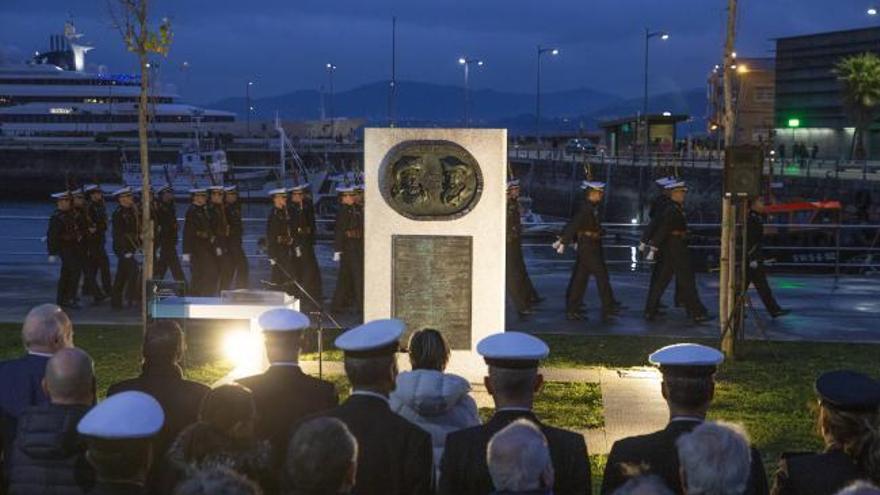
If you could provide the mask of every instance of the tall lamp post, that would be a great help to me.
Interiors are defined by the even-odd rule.
[[[252,85],[254,84],[253,81],[248,81],[246,85],[246,109],[247,135],[250,136],[250,130],[251,114],[253,110],[253,107],[251,103],[251,99],[250,90]]]
[[[334,102],[334,74],[337,68],[336,64],[328,63],[325,66],[328,75],[329,83],[329,116],[331,123],[331,139],[335,139],[335,125]]]
[[[482,66],[485,64],[482,60],[465,57],[460,57],[457,62],[463,66],[464,72],[464,123],[465,127],[469,127],[469,67],[470,65],[474,64],[478,66]]]
[[[650,39],[657,37],[664,41],[669,38],[669,34],[664,31],[652,31],[646,27],[645,30],[644,71],[644,84],[643,101],[642,116],[643,140],[643,152],[646,159],[649,155],[649,125],[647,111],[648,113],[648,79],[649,57],[649,43]]]
[[[541,119],[541,61],[542,57],[546,52],[553,56],[557,56],[560,51],[558,48],[550,47],[543,47],[539,44],[537,47],[537,74],[536,97],[536,140],[540,145],[540,137],[541,133],[540,129]]]

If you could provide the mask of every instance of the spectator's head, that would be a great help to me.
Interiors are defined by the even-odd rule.
[[[244,476],[227,467],[219,465],[210,465],[196,471],[186,480],[180,483],[174,491],[174,495],[261,495],[262,491],[258,485]]]
[[[305,422],[298,428],[289,445],[285,465],[285,474],[295,488],[306,493],[323,494],[329,495],[348,492],[354,485],[357,468],[358,445],[355,438],[344,423],[335,418],[323,417]]]
[[[58,306],[54,304],[42,304],[31,309],[25,318],[22,330],[22,338],[25,348],[30,352],[52,354],[61,349],[73,346],[73,325],[64,311]]]
[[[180,325],[172,320],[158,320],[148,325],[143,344],[142,351],[145,366],[178,364],[183,357],[185,350],[185,341]]]
[[[257,321],[263,332],[265,345],[268,361],[273,364],[282,363],[297,363],[302,345],[303,331],[309,327],[310,323],[309,318],[304,314],[287,308],[276,308],[262,313]]]
[[[115,482],[144,483],[152,461],[152,441],[164,424],[164,413],[158,402],[151,396],[142,392],[126,391],[109,397],[94,407],[82,418],[77,427],[78,433],[86,440],[88,445],[86,456],[89,462],[94,467],[98,481]]]
[[[655,475],[639,475],[630,479],[624,484],[614,491],[613,495],[674,495],[674,493],[660,478]]]
[[[42,384],[45,392],[52,404],[65,405],[79,405],[90,406],[95,403],[95,387],[94,364],[90,356],[82,350],[77,348],[65,348],[56,352],[48,361]]]
[[[744,430],[739,425],[709,422],[705,422],[689,433],[682,435],[677,441],[677,449],[680,462],[680,473],[685,495],[742,495],[746,490],[751,469],[751,451],[748,438]]]
[[[663,377],[661,388],[663,396],[669,407],[671,416],[688,416],[705,417],[714,397],[715,383],[714,378],[717,368],[724,358],[723,354],[715,349],[697,344],[677,344],[662,348],[650,355],[649,361],[659,367]]]
[[[248,439],[253,437],[256,414],[255,405],[251,391],[247,388],[237,384],[228,384],[212,389],[205,397],[202,402],[199,414],[199,420],[211,426],[229,438],[238,439]]]
[[[386,395],[394,390],[398,369],[395,355],[399,348],[399,340],[405,327],[402,321],[395,319],[384,319],[371,321],[345,332],[335,340],[336,347],[344,351],[344,364],[346,373],[353,389],[373,392]]]
[[[518,419],[495,434],[491,439],[487,447],[487,461],[489,472],[496,490],[503,491],[517,492],[552,488],[554,475],[552,463],[546,438],[535,424],[525,419]]]
[[[510,407],[532,408],[534,396],[543,386],[543,377],[538,371],[539,361],[549,355],[549,349],[543,341],[531,335],[519,332],[505,332],[492,335],[480,341],[477,346],[477,352],[483,356],[488,368],[489,374],[484,380],[487,390],[493,397],[496,408]]]
[[[427,328],[413,333],[409,341],[409,357],[412,369],[423,369],[440,371],[441,372],[445,370],[450,356],[450,350],[447,342],[443,334],[434,329]]]
[[[866,481],[856,481],[843,489],[838,491],[836,495],[880,495],[880,488]]]
[[[819,399],[818,428],[827,448],[840,449],[857,463],[871,480],[880,483],[880,414],[877,409],[880,405],[880,383],[861,373],[843,370],[824,373],[817,379],[815,386]]]

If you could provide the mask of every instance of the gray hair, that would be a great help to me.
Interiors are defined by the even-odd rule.
[[[294,488],[311,493],[339,493],[345,483],[349,471],[357,465],[358,446],[357,441],[343,422],[338,419],[329,417],[321,417],[307,421],[301,425],[293,436],[288,447],[285,472]]]
[[[174,491],[174,495],[261,495],[262,491],[258,485],[249,479],[228,467],[219,465],[211,465],[194,472],[190,478],[180,483]]]
[[[65,404],[78,404],[91,405],[94,401],[95,384],[94,365],[92,358],[83,350],[76,348],[65,348],[56,352],[47,362],[44,379],[47,392],[52,403]]]
[[[519,419],[496,433],[491,439],[487,448],[487,464],[496,491],[523,491],[541,488],[542,475],[550,474],[552,478],[553,467],[546,438],[538,427],[528,419]]]
[[[22,340],[26,349],[39,352],[54,352],[61,348],[72,346],[73,332],[72,323],[64,311],[58,306],[54,304],[42,304],[31,309],[25,317],[22,329]]]
[[[684,473],[685,483],[684,491],[688,495],[740,495],[745,492],[750,473],[751,463],[751,451],[748,436],[741,426],[730,423],[705,422],[689,433],[682,435],[677,441],[677,449],[681,467]]]
[[[624,484],[614,491],[612,495],[674,495],[674,492],[666,485],[662,479],[655,475],[644,475],[631,478]]]
[[[880,495],[880,489],[876,486],[866,481],[857,481],[838,491],[836,495]]]

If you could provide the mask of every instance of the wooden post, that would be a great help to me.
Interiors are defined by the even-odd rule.
[[[721,349],[729,359],[735,357],[736,336],[729,321],[731,313],[734,309],[735,301],[736,272],[735,270],[736,208],[729,197],[723,194],[722,203],[722,223],[720,273],[719,288],[719,320],[722,333]],[[731,68],[733,61],[737,8],[737,0],[728,0],[726,37],[723,66],[724,114],[725,162],[728,160],[730,148],[734,145],[735,127],[735,118],[732,97],[732,84],[735,73]],[[729,326],[730,330],[725,332]]]

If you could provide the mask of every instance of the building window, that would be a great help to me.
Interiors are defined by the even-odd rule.
[[[756,103],[774,103],[774,88],[771,86],[755,86],[754,99]]]

